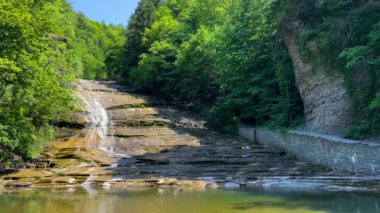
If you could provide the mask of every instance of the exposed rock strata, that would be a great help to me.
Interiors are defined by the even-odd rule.
[[[286,44],[294,65],[295,70],[296,84],[299,90],[304,103],[305,113],[307,124],[306,126],[307,130],[315,131],[328,134],[341,134],[350,123],[352,114],[352,105],[348,94],[344,84],[344,77],[340,72],[332,70],[328,70],[326,66],[323,66],[323,62],[317,65],[306,60],[297,44],[300,35],[304,32],[307,27],[303,21],[309,11],[295,11],[293,17],[283,21],[281,28],[283,38]],[[312,53],[313,57],[318,57],[318,40],[311,41],[306,45]]]
[[[274,178],[274,182],[281,181],[285,178],[296,181],[318,181],[316,177],[334,177],[341,174],[298,161],[277,149],[263,147],[236,136],[221,135],[206,129],[203,121],[183,111],[160,104],[159,107],[151,107],[151,98],[120,92],[109,87],[109,84],[100,84],[96,82],[82,81],[79,94],[86,99],[87,103],[94,106],[100,103],[108,116],[106,124],[99,120],[104,114],[104,110],[89,108],[87,113],[103,114],[99,117],[83,116],[89,126],[83,129],[68,129],[60,131],[56,139],[42,155],[35,167],[20,170],[0,177],[0,187],[88,187],[92,186],[113,187],[167,187],[204,189],[221,187],[232,188],[248,186],[265,186],[268,177]],[[137,125],[129,120],[137,121],[143,125]],[[103,133],[104,127],[109,129]],[[162,120],[169,121],[162,124]],[[327,181],[329,185],[334,183]]]

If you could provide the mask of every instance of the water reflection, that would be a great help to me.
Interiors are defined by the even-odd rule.
[[[127,212],[134,213],[226,213],[238,213],[242,212],[247,213],[304,213],[369,213],[380,212],[379,194],[360,193],[306,192],[250,191],[205,191],[201,192],[197,191],[189,192],[165,189],[139,190],[130,191],[110,189],[111,190],[104,190],[88,191],[88,189],[56,189],[52,190],[34,190],[0,191],[0,212],[51,213],[64,213],[68,212],[89,213]]]
[[[279,201],[271,200],[261,200],[263,201],[258,200],[258,201],[247,202],[245,203],[241,203],[234,205],[233,209],[240,210],[246,210],[255,209],[264,208],[269,206],[273,208],[281,208],[291,210],[296,210],[304,207],[305,205],[304,203],[298,202],[290,202],[287,200],[277,200]],[[267,198],[270,199],[272,198]]]

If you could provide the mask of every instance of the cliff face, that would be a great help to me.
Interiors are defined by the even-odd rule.
[[[295,70],[296,84],[299,90],[304,103],[307,130],[315,131],[328,134],[342,134],[343,130],[348,126],[351,120],[352,106],[349,96],[345,88],[343,75],[338,71],[334,71],[328,72],[326,68],[322,65],[316,65],[309,62],[302,56],[300,48],[296,43],[299,37],[306,28],[305,25],[299,17],[299,13],[288,19],[283,21],[281,28],[281,33],[293,62]],[[319,41],[310,41],[307,45],[310,49],[314,57],[318,57],[317,46]]]

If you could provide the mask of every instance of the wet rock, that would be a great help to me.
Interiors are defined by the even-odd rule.
[[[170,120],[158,118],[142,118],[144,119],[139,119],[121,120],[115,120],[115,124],[118,126],[135,127],[146,127],[165,126],[169,126],[171,122]]]
[[[224,188],[229,189],[239,189],[240,188],[240,184],[231,182],[228,182],[224,184]]]
[[[146,108],[151,106],[150,104],[143,102],[142,103],[128,104],[121,105],[109,107],[108,106],[107,110],[117,110],[124,109],[139,108],[137,109],[142,108]]]
[[[198,177],[195,179],[199,180],[203,180],[210,181],[215,180],[215,177]]]
[[[5,184],[4,187],[11,188],[23,188],[31,186],[34,182],[35,181],[25,180],[20,180],[16,181],[10,181]]]
[[[53,175],[54,173],[50,172],[52,171],[43,170],[25,169],[24,170],[20,170],[3,176],[2,177],[3,180],[18,180],[23,181],[27,179],[30,181],[40,178],[45,177],[49,177]]]
[[[58,133],[56,138],[39,158],[36,164],[39,169],[25,169],[1,176],[0,186],[11,187],[72,187],[91,186],[129,188],[172,187],[182,189],[197,190],[214,189],[220,186],[229,189],[236,189],[244,187],[262,187],[264,183],[262,180],[267,177],[285,177],[299,181],[288,184],[282,180],[276,186],[297,184],[307,180],[311,183],[317,181],[326,185],[320,188],[326,189],[330,186],[369,187],[375,188],[376,180],[344,180],[341,174],[298,161],[275,148],[265,148],[235,136],[219,134],[206,129],[202,119],[194,117],[178,109],[173,109],[158,99],[118,92],[114,87],[107,87],[107,84],[90,81],[81,81],[78,86],[78,93],[83,99],[83,107],[88,107],[82,110],[83,121],[87,122],[85,129],[61,129]]]
[[[75,184],[76,181],[75,178],[69,177],[46,177],[48,178],[43,178],[38,181],[38,182],[43,184],[44,183],[49,184],[47,183],[54,184],[71,184],[69,185]]]
[[[205,183],[204,187],[207,189],[218,189],[219,187],[219,185],[214,182],[209,182]]]

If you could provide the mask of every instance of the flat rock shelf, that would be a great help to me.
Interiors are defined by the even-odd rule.
[[[202,119],[179,109],[157,98],[124,92],[128,89],[115,84],[81,80],[76,87],[76,92],[81,100],[82,111],[72,114],[72,122],[85,127],[81,129],[60,129],[56,138],[42,154],[33,166],[0,176],[0,186],[7,188],[18,187],[101,187],[133,188],[138,187],[167,187],[201,189],[258,187],[304,189],[339,190],[374,190],[379,189],[376,178],[351,181],[349,173],[337,172],[303,162],[276,148],[265,148],[240,137],[220,134],[207,129]]]

